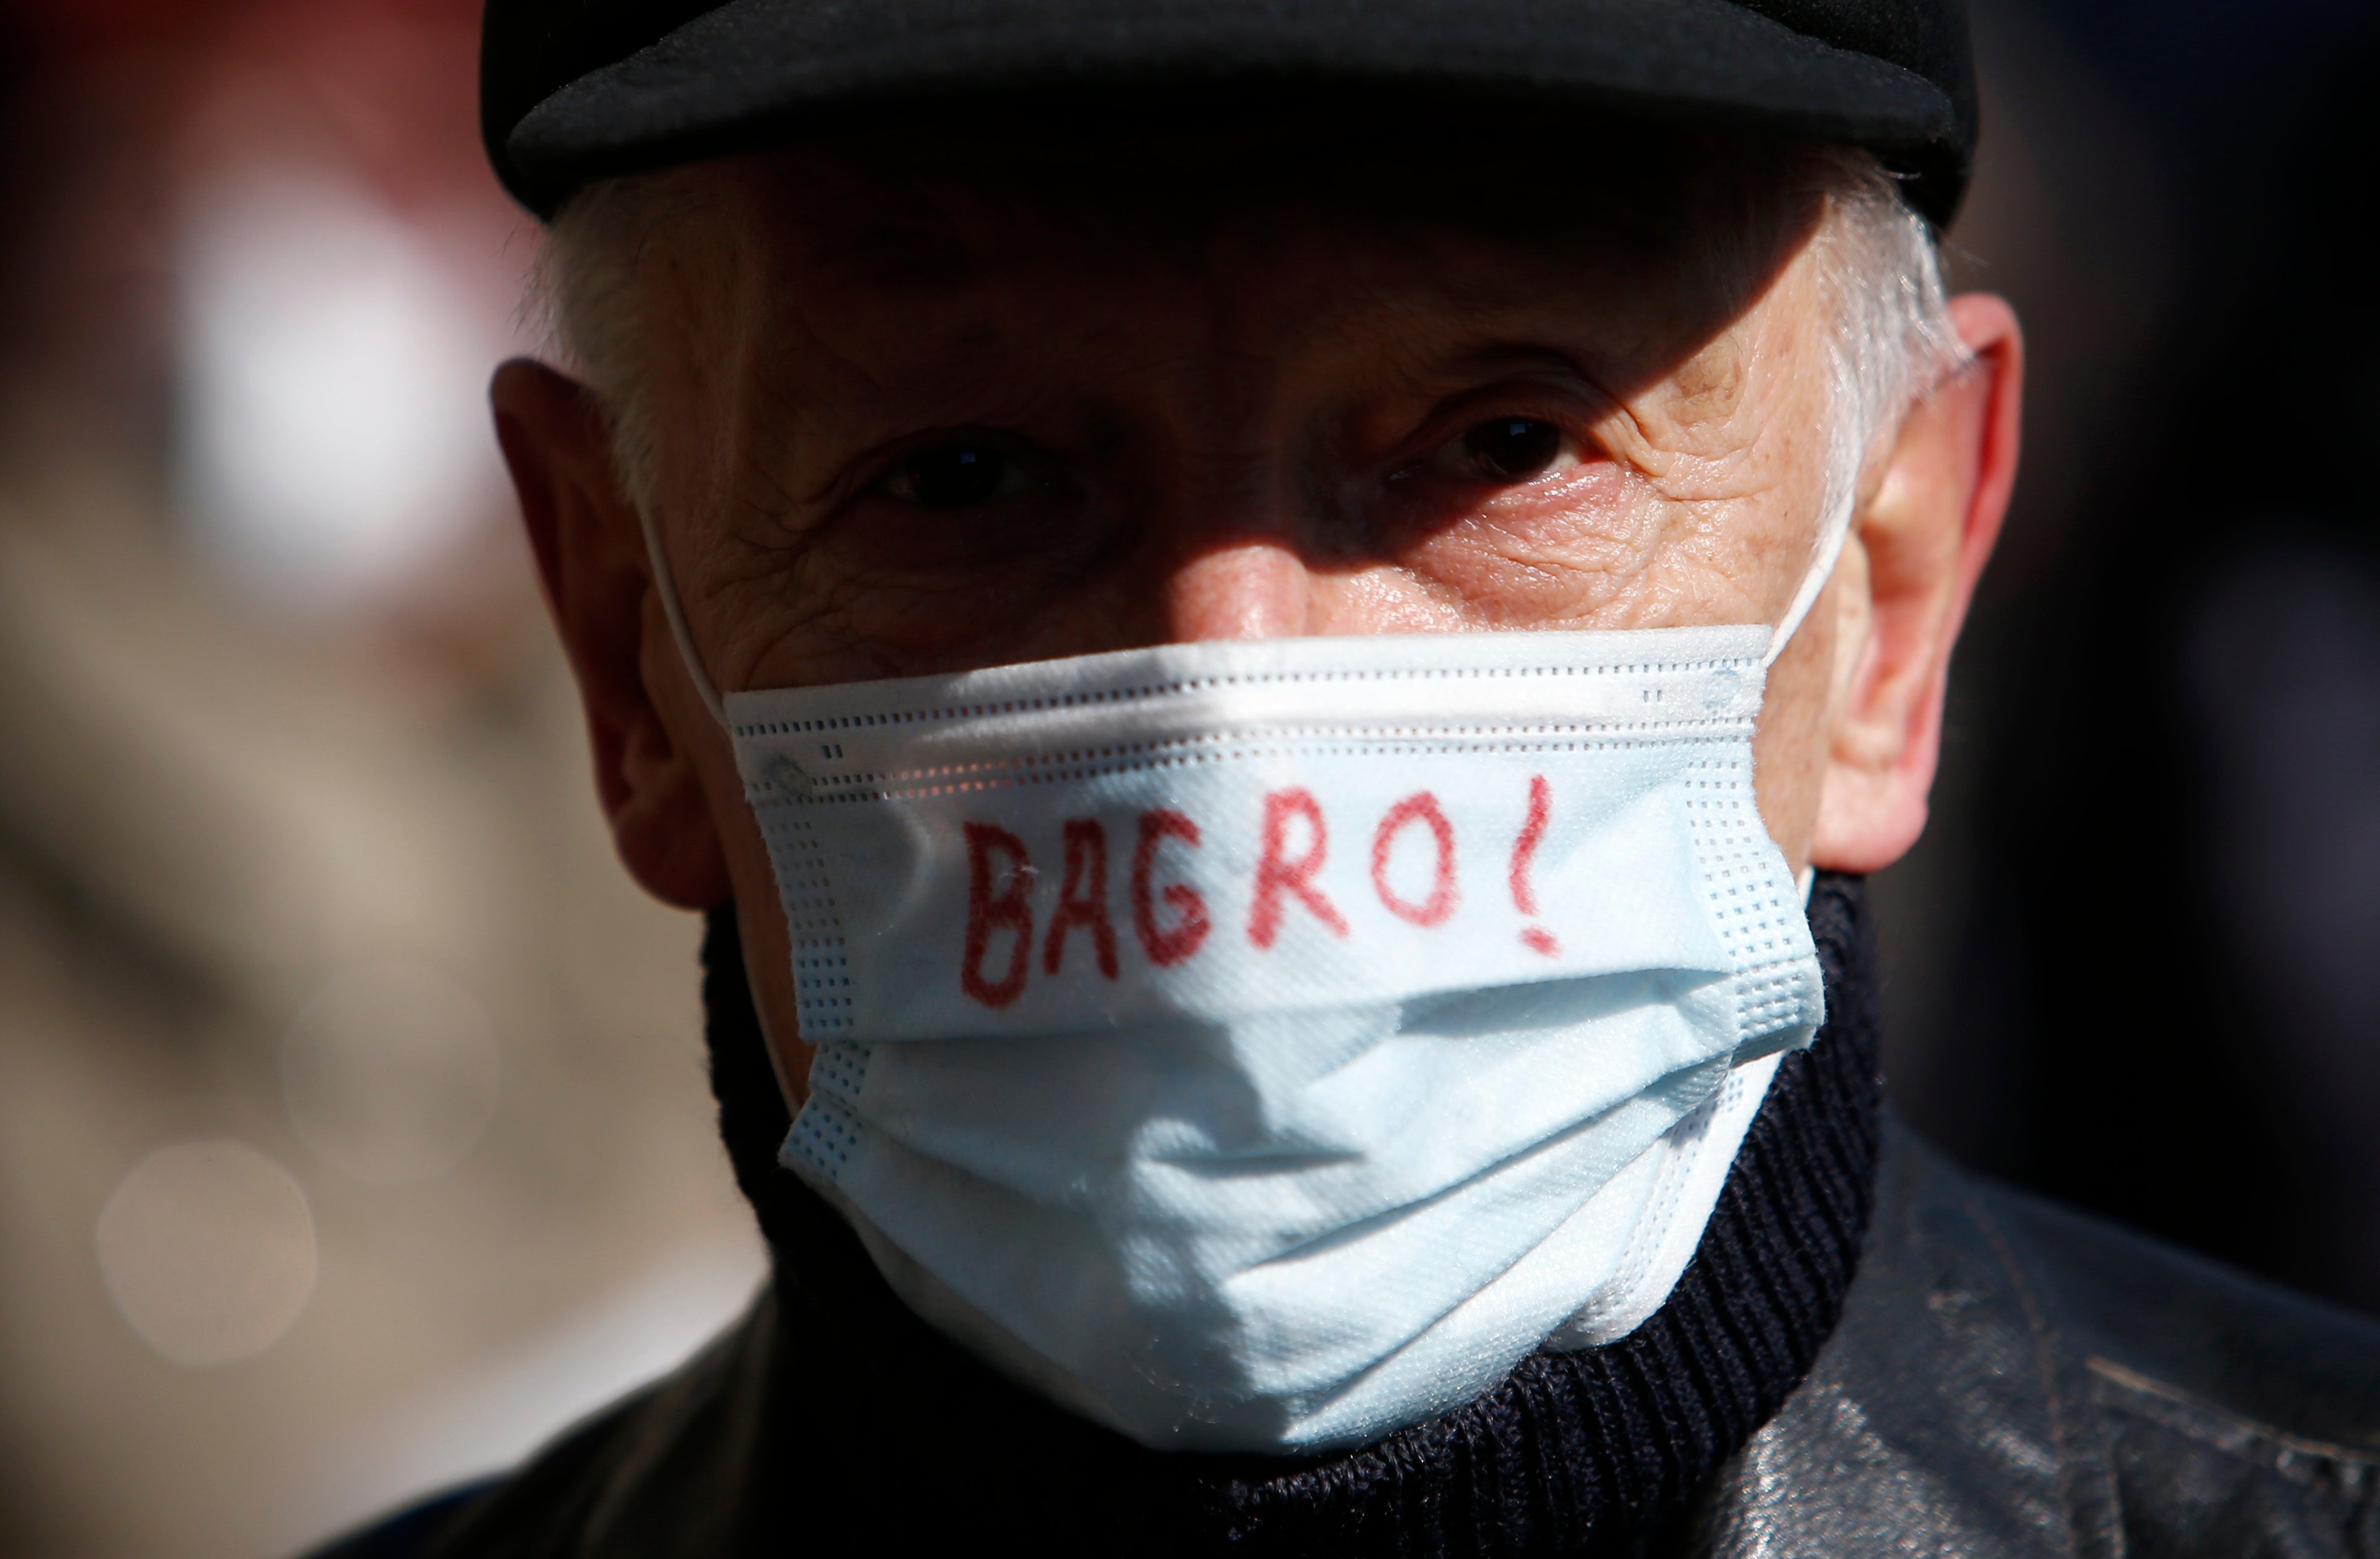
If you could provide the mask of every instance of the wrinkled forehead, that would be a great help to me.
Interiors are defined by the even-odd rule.
[[[1621,122],[1539,121],[1508,115],[1505,124],[1201,123],[1095,133],[1080,126],[909,126],[710,165],[695,173],[681,222],[770,294],[801,308],[886,302],[924,307],[969,295],[1081,288],[1084,308],[1107,307],[1110,286],[1259,279],[1268,272],[1322,271],[1351,289],[1366,284],[1484,305],[1540,300],[1685,312],[1689,330],[1724,321],[1759,294],[1815,225],[1822,207],[1805,153],[1794,146]]]

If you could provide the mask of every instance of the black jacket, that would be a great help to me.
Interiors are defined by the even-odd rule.
[[[1888,1122],[1868,1238],[1840,1322],[1807,1381],[1641,1553],[1848,1559],[1859,1555],[2288,1556],[2380,1553],[2380,1329],[2143,1239],[1966,1177]],[[768,1292],[744,1322],[678,1372],[579,1428],[507,1480],[333,1551],[341,1559],[402,1554],[430,1559],[624,1559],[627,1556],[909,1552],[887,1534],[943,1535],[939,1551],[1075,1552],[1009,1526],[1009,1509],[943,1507],[947,1468],[971,1457],[977,1437],[1016,1432],[1014,1425],[943,1421],[932,1399],[906,1403],[908,1431],[887,1439],[881,1414],[869,1414],[871,1445],[820,1450],[857,1417],[781,1349],[833,1349],[837,1339],[782,1328],[780,1298]],[[1561,1551],[1560,1534],[1540,1533],[1512,1550]],[[1379,1552],[1405,1547],[1395,1533],[1377,1532]]]

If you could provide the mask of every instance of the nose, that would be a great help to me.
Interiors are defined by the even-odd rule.
[[[1177,643],[1302,635],[1309,632],[1314,580],[1303,559],[1284,540],[1259,537],[1218,545],[1176,563],[1164,586],[1169,639]]]

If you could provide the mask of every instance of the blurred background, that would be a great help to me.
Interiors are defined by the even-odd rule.
[[[592,802],[577,706],[539,606],[483,409],[490,367],[534,340],[518,320],[530,235],[486,172],[474,125],[477,5],[469,0],[30,0],[5,17],[0,156],[0,1554],[211,1558],[285,1554],[419,1490],[514,1459],[570,1419],[682,1357],[748,1299],[764,1260],[711,1129],[697,1021],[694,920],[647,903],[617,867]]]
[[[487,370],[538,340],[519,304],[534,237],[483,169],[473,117],[474,0],[22,0],[0,7],[0,1553],[269,1559],[422,1490],[514,1459],[578,1413],[674,1362],[742,1307],[763,1261],[715,1141],[702,1077],[691,920],[645,903],[616,867],[591,803],[576,705],[540,613],[481,406]],[[2013,298],[2034,351],[2026,475],[1957,671],[1936,822],[1912,858],[1878,879],[1897,1105],[1962,1159],[2354,1306],[2380,1310],[2380,544],[2369,477],[2380,432],[2374,311],[2358,302],[2380,29],[2365,0],[1975,0],[1988,128],[1973,194],[1949,246],[1955,280]]]

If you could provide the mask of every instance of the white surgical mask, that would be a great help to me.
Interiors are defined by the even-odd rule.
[[[1823,1019],[1821,977],[1797,886],[1755,807],[1751,739],[1767,670],[1834,562],[1836,525],[1783,626],[1308,638],[1181,645],[896,681],[728,695],[722,708],[789,922],[802,1037],[818,1045],[810,1089],[781,1158],[851,1219],[884,1275],[917,1312],[1011,1374],[1150,1447],[1303,1453],[1365,1443],[1473,1399],[1536,1349],[1590,1347],[1626,1335],[1662,1302],[1691,1256],[1780,1052],[1808,1044]]]

